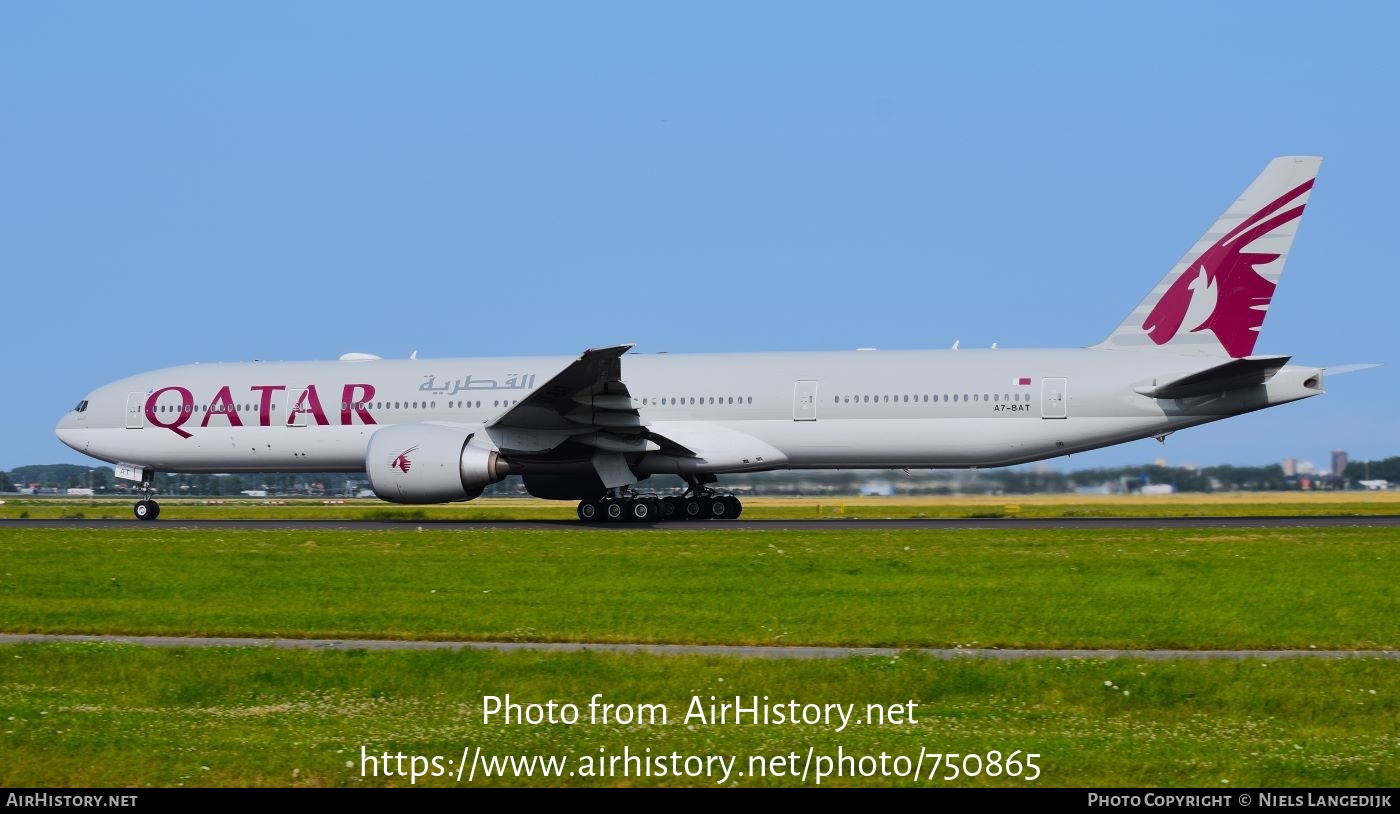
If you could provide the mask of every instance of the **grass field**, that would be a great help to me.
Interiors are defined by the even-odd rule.
[[[1400,530],[1364,528],[1225,530],[938,530],[696,531],[599,529],[453,530],[408,526],[387,531],[197,530],[160,526],[116,529],[0,529],[0,631],[33,632],[803,645],[1154,648],[1376,649],[1400,645]]]
[[[1160,496],[1042,495],[875,497],[838,496],[826,498],[744,497],[744,518],[779,519],[1059,517],[1399,515],[1400,491],[1347,492],[1236,492],[1213,494],[1186,493]],[[399,507],[373,499],[353,499],[335,503],[314,499],[289,499],[275,504],[263,499],[189,500],[160,497],[162,520],[199,519],[346,519],[401,520],[405,522],[493,520],[575,520],[575,504],[567,501],[547,501],[530,498],[486,498],[464,503],[418,507]],[[132,519],[132,498],[75,499],[42,497],[6,498],[0,509],[0,520],[21,518]]]
[[[757,777],[751,759],[782,755],[867,756],[907,757],[906,776],[920,751],[1007,757],[1014,751],[1038,754],[1039,779],[976,776],[929,780],[931,757],[914,777],[826,777],[822,785],[1017,786],[1175,786],[1229,789],[1298,786],[1393,787],[1400,783],[1396,663],[1376,660],[1178,663],[1046,659],[1012,663],[935,661],[916,656],[805,662],[603,654],[290,652],[252,649],[156,650],[106,645],[47,645],[0,648],[0,786],[312,786],[411,785],[409,777],[362,777],[361,751],[459,759],[466,746],[490,755],[566,756],[566,771],[584,769],[583,758],[632,754],[738,757],[730,776],[662,777],[476,776],[460,785],[814,785],[817,777]],[[861,716],[871,703],[912,709],[914,722],[882,725],[768,724],[719,725],[685,717],[691,697],[730,699],[737,695],[785,702],[854,704]],[[508,694],[518,703],[575,703],[581,711],[578,724],[533,725],[483,721],[483,696]],[[625,724],[592,724],[587,704],[595,692],[614,705],[665,705],[668,715]],[[450,775],[418,778],[419,785],[459,785]]]
[[[745,772],[750,758],[784,754],[917,756],[918,752],[1039,752],[1039,780],[980,777],[933,781],[887,776],[825,778],[822,785],[1283,786],[1393,787],[1400,779],[1400,661],[1376,659],[1140,663],[1132,660],[937,661],[914,655],[815,662],[588,653],[396,652],[292,652],[250,648],[149,650],[122,645],[0,646],[0,786],[198,785],[410,785],[408,778],[361,777],[360,750],[460,758],[464,746],[505,755],[588,757],[634,753],[731,756]],[[159,522],[147,528],[0,529],[0,631],[202,635],[1008,647],[1395,649],[1400,643],[1399,530],[1375,528],[972,531],[831,529],[806,532],[576,528],[537,530],[450,529],[410,523],[387,531],[251,531],[182,529]],[[918,704],[917,723],[877,726],[713,725],[682,721],[691,697],[757,696],[805,703]],[[482,720],[482,697],[509,694],[519,702],[586,704],[595,692],[618,704],[664,703],[671,716],[666,725],[506,725]],[[512,772],[474,785],[714,785],[715,777],[528,777]],[[723,781],[732,785],[813,785],[816,779],[747,775]],[[454,777],[425,777],[418,784],[456,784]]]

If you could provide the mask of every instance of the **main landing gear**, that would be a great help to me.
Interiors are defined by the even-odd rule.
[[[687,520],[730,520],[738,518],[742,511],[741,501],[732,494],[718,492],[695,480],[688,479],[688,489],[683,495],[661,497],[651,493],[639,493],[629,487],[613,489],[599,499],[580,501],[577,510],[579,519],[585,522],[602,523],[641,522],[645,523]]]
[[[152,475],[146,475],[141,484],[142,499],[133,506],[134,516],[139,520],[145,521],[158,519],[160,512],[160,505],[151,497],[155,494],[151,481]]]

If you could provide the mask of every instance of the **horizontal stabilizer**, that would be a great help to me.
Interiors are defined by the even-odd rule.
[[[1151,384],[1141,385],[1134,388],[1137,393],[1154,398],[1167,399],[1185,398],[1223,392],[1234,389],[1262,384],[1274,376],[1289,360],[1289,356],[1254,356],[1235,359],[1203,370],[1166,380],[1154,380]]]

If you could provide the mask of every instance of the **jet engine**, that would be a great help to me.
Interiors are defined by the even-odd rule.
[[[366,456],[366,469],[372,489],[379,498],[395,503],[424,504],[470,500],[479,496],[487,485],[502,480],[510,471],[509,465],[496,450],[474,441],[476,434],[463,429],[426,424],[406,424],[386,427],[377,431],[370,439]]]

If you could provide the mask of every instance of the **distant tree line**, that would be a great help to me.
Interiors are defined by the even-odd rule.
[[[1362,478],[1400,482],[1399,456],[1380,460],[1351,462],[1341,476],[1286,476],[1280,465],[1255,466],[1167,467],[1154,465],[1085,469],[1067,473],[1029,469],[977,470],[882,470],[786,471],[727,475],[721,485],[754,494],[855,494],[864,491],[911,494],[1006,493],[1010,494],[1061,493],[1090,489],[1112,492],[1136,492],[1149,485],[1168,485],[1180,492],[1273,491],[1358,488]],[[153,484],[159,494],[168,496],[235,497],[251,490],[279,496],[347,497],[369,488],[365,473],[294,473],[180,474],[158,473]],[[0,474],[0,491],[34,488],[38,493],[65,494],[69,488],[92,488],[96,495],[133,494],[138,485],[115,479],[113,467],[57,464],[22,466]],[[490,486],[485,493],[500,495],[525,494],[518,477]],[[677,478],[657,477],[645,482],[644,487],[662,489],[681,486]]]
[[[1353,483],[1365,479],[1386,480],[1392,483],[1400,483],[1400,456],[1374,461],[1353,461],[1348,463],[1345,472],[1345,478]]]

